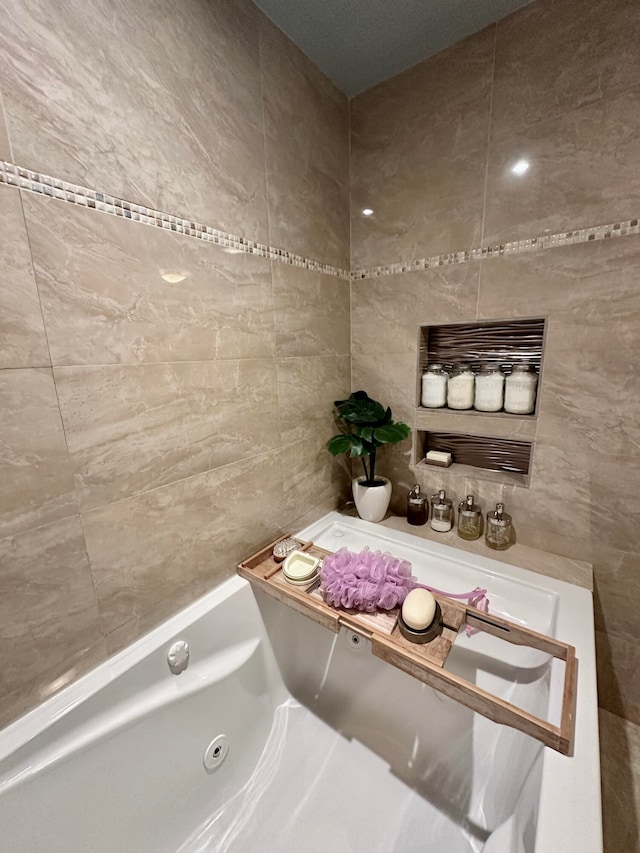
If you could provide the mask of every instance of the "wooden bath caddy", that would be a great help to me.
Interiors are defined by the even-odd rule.
[[[439,637],[421,646],[404,639],[397,626],[398,610],[370,614],[352,610],[338,609],[325,602],[319,589],[320,583],[318,578],[306,586],[295,586],[287,582],[282,571],[282,563],[273,559],[273,547],[287,534],[239,564],[238,573],[257,588],[294,610],[336,633],[342,626],[370,639],[373,654],[467,707],[492,720],[524,732],[564,755],[570,754],[573,740],[577,667],[574,647],[511,622],[441,596],[435,596],[442,611],[443,630]],[[460,630],[465,624],[511,643],[535,649],[566,662],[560,727],[556,726],[486,691],[474,684],[444,669],[444,665]],[[300,549],[322,559],[332,553],[307,542],[302,542]]]

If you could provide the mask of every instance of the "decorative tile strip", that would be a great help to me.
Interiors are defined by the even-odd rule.
[[[39,173],[5,161],[0,161],[0,183],[140,223],[205,241],[234,251],[256,255],[297,267],[346,280],[356,281],[462,264],[494,257],[519,254],[545,249],[619,237],[640,234],[640,220],[635,219],[497,244],[482,248],[477,248],[349,271],[216,229],[191,220],[185,219]]]
[[[465,263],[495,257],[519,254],[540,250],[636,234],[640,234],[640,219],[633,219],[605,225],[599,225],[581,229],[497,244],[482,248],[475,248],[465,251],[438,255],[420,259],[403,261],[396,263],[367,268],[351,270],[351,280],[362,280],[403,273]]]
[[[15,187],[104,213],[208,242],[236,252],[256,255],[297,267],[346,280],[350,279],[349,271],[292,253],[285,250],[255,242],[194,221],[185,219],[88,188],[58,179],[0,160],[0,182]]]

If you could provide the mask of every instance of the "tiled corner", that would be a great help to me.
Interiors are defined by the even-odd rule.
[[[358,354],[382,352],[412,352],[415,356],[418,339],[418,324],[423,323],[436,324],[463,321],[475,316],[478,294],[479,265],[466,264],[459,267],[445,267],[432,270],[418,271],[351,282],[351,331],[353,352]]]
[[[350,303],[349,288],[336,278],[282,264],[272,263],[275,321],[276,351],[278,358],[320,356],[350,355]]]
[[[276,25],[261,14],[259,27],[261,68],[262,72],[266,136],[278,147],[303,160],[347,187],[349,171],[349,100]]]

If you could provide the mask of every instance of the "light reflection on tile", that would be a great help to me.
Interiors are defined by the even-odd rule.
[[[113,217],[96,217],[93,211],[33,196],[25,197],[26,220],[54,365],[127,363],[273,356],[274,344],[270,264],[267,260],[247,254],[228,255],[219,248],[184,239],[178,235],[149,230],[141,242],[139,230],[124,220]],[[168,270],[186,274],[186,278],[176,285],[161,278]]]

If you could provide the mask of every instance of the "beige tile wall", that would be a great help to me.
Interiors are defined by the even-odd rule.
[[[634,0],[616,0],[604,16],[597,0],[538,0],[496,25],[352,100],[352,266],[358,267],[415,258],[551,232],[638,217],[640,192],[640,103],[637,73],[637,46],[640,41],[640,5]],[[530,488],[462,476],[453,469],[422,476],[412,469],[409,442],[381,453],[381,463],[395,480],[394,507],[404,510],[406,489],[419,480],[431,491],[444,485],[459,499],[472,489],[489,505],[500,497],[514,516],[519,541],[595,564],[600,702],[605,709],[640,723],[640,592],[636,578],[640,565],[640,373],[638,369],[640,237],[574,246],[352,283],[352,338],[353,384],[383,398],[398,416],[427,428],[430,416],[415,413],[417,325],[542,315],[549,319]],[[518,179],[508,168],[521,157],[530,159],[530,170]],[[471,419],[459,416],[460,429],[472,432]],[[365,204],[376,211],[369,219],[360,214]]]
[[[549,330],[531,487],[527,490],[438,470],[424,485],[445,486],[461,497],[472,487],[489,502],[503,496],[515,516],[519,539],[595,564],[601,705],[640,723],[638,616],[638,453],[637,417],[638,237],[353,283],[351,323],[348,287],[338,279],[268,262],[0,186],[2,245],[0,384],[3,441],[0,453],[0,654],[8,663],[0,684],[2,725],[206,590],[231,570],[236,559],[276,531],[334,505],[344,486],[344,472],[322,449],[331,429],[330,400],[360,386],[391,403],[397,416],[414,422],[417,324],[544,314]],[[248,0],[188,5],[129,1],[107,12],[97,3],[4,0],[0,48],[0,155],[22,165],[338,265],[349,264],[349,110],[345,99]],[[351,102],[351,264],[359,267],[469,248],[473,245],[637,216],[638,91],[634,70],[640,18],[637,0],[618,0],[605,17],[595,2],[538,0],[514,15]],[[407,442],[380,456],[396,483],[393,505],[402,510],[404,492],[416,479]],[[513,178],[507,167],[524,155],[533,163],[524,179]],[[186,275],[177,286],[160,278],[167,271]]]
[[[347,476],[323,448],[332,431],[331,402],[350,391],[349,284],[344,281],[269,261],[0,185],[1,260],[0,322],[0,726],[7,723],[231,574],[238,559],[295,525],[336,506]],[[5,111],[0,111],[0,156],[18,164],[334,264],[348,265],[348,102],[248,0],[175,4],[131,0],[109,9],[92,0],[61,5],[47,0],[30,4],[1,0],[0,79]],[[185,276],[177,285],[161,279],[168,272]]]

